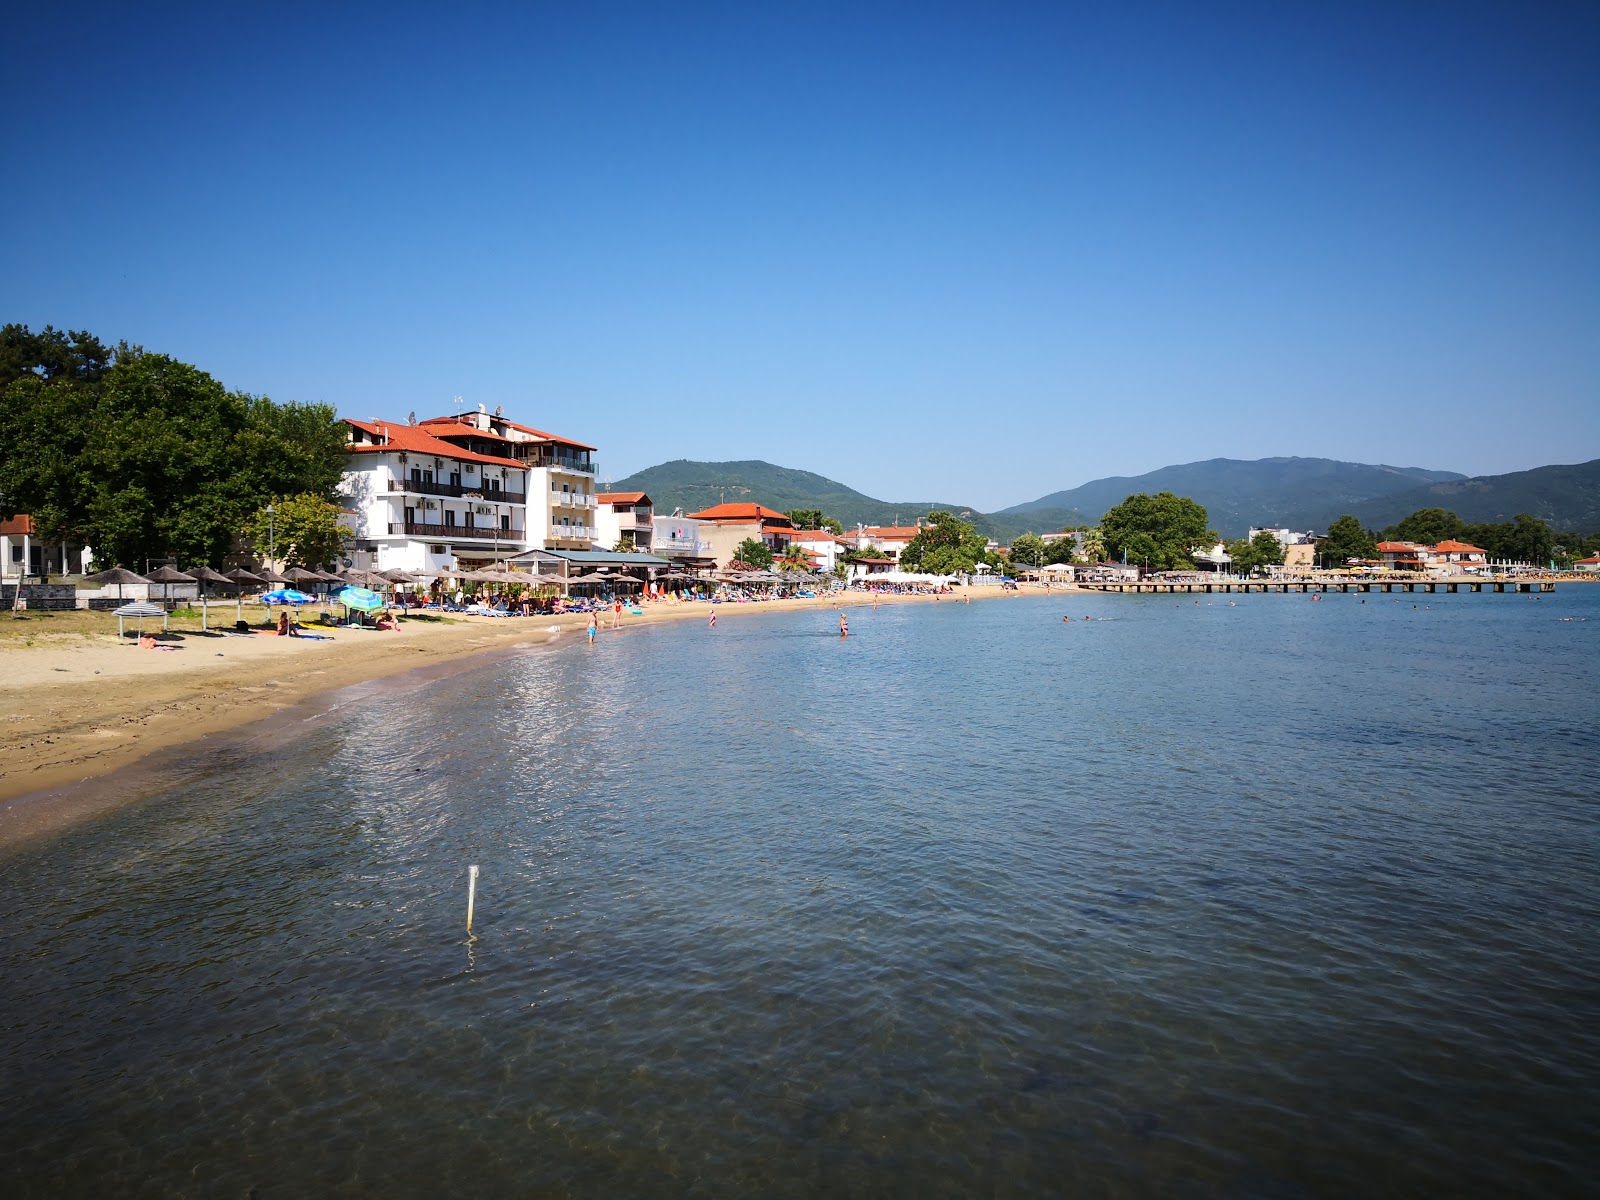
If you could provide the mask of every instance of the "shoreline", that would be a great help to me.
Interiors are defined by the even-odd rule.
[[[443,627],[413,622],[398,633],[344,630],[330,642],[270,636],[186,638],[183,653],[147,653],[129,645],[96,640],[68,646],[13,647],[0,650],[4,679],[0,690],[0,850],[11,850],[138,799],[139,787],[123,788],[121,796],[102,784],[123,773],[154,779],[161,753],[181,751],[187,760],[218,734],[248,736],[249,730],[339,691],[415,677],[436,677],[460,671],[482,657],[547,649],[582,639],[587,614],[521,618],[466,617]],[[751,614],[872,606],[874,596],[856,591],[845,595],[746,603],[653,603],[639,616],[625,615],[620,630],[601,629],[602,638],[646,624]],[[985,588],[972,590],[975,599],[1068,594],[1063,588],[1014,592]],[[907,595],[875,598],[880,605],[964,601],[957,596]]]

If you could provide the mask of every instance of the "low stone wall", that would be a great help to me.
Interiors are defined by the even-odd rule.
[[[34,611],[69,611],[78,607],[76,586],[70,584],[22,584],[22,603],[28,609]],[[15,602],[16,584],[0,585],[0,610],[10,610]]]

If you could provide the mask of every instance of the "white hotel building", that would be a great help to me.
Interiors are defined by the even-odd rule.
[[[531,549],[589,550],[594,533],[594,447],[479,411],[411,423],[346,421],[352,465],[344,474],[351,512],[348,519],[357,554],[366,566],[437,574],[453,567],[470,568]]]

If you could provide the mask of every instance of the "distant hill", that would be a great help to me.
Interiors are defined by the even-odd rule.
[[[1107,477],[1003,511],[998,517],[1026,514],[1038,520],[1065,510],[1081,513],[1079,520],[1092,521],[1133,493],[1169,491],[1192,498],[1207,508],[1212,526],[1226,537],[1242,536],[1251,525],[1323,530],[1342,513],[1355,512],[1360,504],[1427,486],[1466,479],[1459,473],[1408,467],[1359,464],[1319,458],[1280,457],[1257,460],[1216,459],[1166,467],[1136,477]]]
[[[1242,536],[1251,524],[1323,531],[1341,514],[1353,513],[1369,527],[1380,529],[1423,507],[1451,507],[1467,522],[1507,520],[1526,511],[1563,530],[1600,531],[1600,459],[1575,466],[1552,466],[1500,476],[1469,478],[1454,472],[1349,463],[1317,458],[1276,458],[1250,461],[1219,459],[1167,467],[1141,476],[1104,478],[990,515],[954,501],[881,501],[815,473],[755,460],[722,463],[678,460],[651,467],[608,485],[612,491],[645,490],[663,513],[680,506],[688,513],[724,502],[756,501],[777,509],[817,508],[847,525],[907,523],[938,509],[954,512],[1004,544],[1023,531],[1043,532],[1094,521],[1132,493],[1168,490],[1191,497],[1206,506],[1212,525],[1226,537]]]
[[[1576,465],[1552,465],[1514,473],[1437,482],[1384,496],[1347,509],[1368,527],[1381,530],[1422,508],[1451,509],[1467,523],[1497,523],[1511,520],[1522,512],[1545,520],[1555,530],[1587,533],[1600,530],[1600,458]]]
[[[680,506],[686,514],[726,502],[758,502],[783,512],[794,508],[819,509],[846,525],[909,523],[931,511],[944,510],[964,514],[988,534],[988,525],[972,507],[952,502],[917,501],[883,502],[815,473],[778,466],[761,460],[714,462],[675,460],[646,469],[609,484],[609,491],[647,491],[659,511],[668,512]]]

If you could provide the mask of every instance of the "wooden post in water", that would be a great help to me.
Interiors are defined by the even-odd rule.
[[[476,884],[479,872],[479,865],[469,865],[469,896],[466,927],[469,934],[471,933],[474,913]]]

